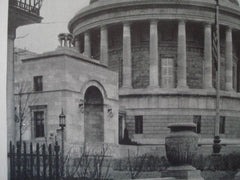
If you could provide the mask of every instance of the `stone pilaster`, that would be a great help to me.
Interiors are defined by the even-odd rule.
[[[204,58],[203,75],[203,88],[206,89],[211,89],[213,88],[212,83],[212,41],[211,32],[212,32],[211,28],[211,24],[205,24],[204,27]]]
[[[131,26],[129,22],[124,22],[123,27],[123,88],[131,88],[132,86],[132,70],[131,47]]]
[[[91,48],[90,35],[90,31],[89,33],[88,31],[84,33],[84,54],[89,57],[91,57]]]
[[[157,87],[159,86],[158,73],[158,54],[158,21],[156,20],[151,20],[150,23],[150,68],[149,85],[151,87]]]
[[[232,29],[228,27],[226,31],[226,41],[225,48],[226,46],[225,54],[226,58],[225,56],[226,64],[226,86],[225,84],[226,90],[231,91],[233,90],[233,55],[232,50],[233,52],[232,45]]]
[[[186,69],[187,65],[186,58],[186,26],[185,21],[181,20],[178,23],[178,42],[177,59],[177,88],[188,88],[187,83],[187,73]]]
[[[106,26],[102,26],[100,31],[101,31],[100,49],[100,63],[106,65],[108,65],[108,30]]]
[[[16,33],[15,28],[11,29],[10,27],[8,34],[8,43],[7,62],[7,134],[8,142],[11,141],[15,142],[16,137],[15,115],[14,93],[14,42]]]

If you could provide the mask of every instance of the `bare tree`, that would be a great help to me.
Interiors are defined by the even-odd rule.
[[[15,120],[17,124],[18,122],[19,137],[19,141],[21,145],[22,143],[22,136],[31,123],[31,119],[29,106],[37,102],[37,98],[36,96],[32,96],[32,90],[31,88],[26,81],[21,81],[23,82],[18,83],[16,87],[15,102]]]
[[[109,172],[110,166],[110,161],[106,160],[108,148],[108,146],[106,147],[101,147],[103,148],[99,151],[95,152],[86,151],[84,147],[84,150],[82,154],[81,154],[79,158],[71,158],[71,152],[69,151],[68,155],[64,158],[66,159],[64,164],[65,164],[66,177],[70,178],[76,178],[84,180],[96,179],[97,180],[104,180],[109,179],[110,175],[110,170]]]
[[[129,174],[131,179],[135,179],[139,177],[143,169],[147,155],[145,154],[140,156],[137,154],[136,156],[135,154],[131,156],[130,153],[129,149],[128,152],[128,157],[127,161],[128,169],[128,174]]]

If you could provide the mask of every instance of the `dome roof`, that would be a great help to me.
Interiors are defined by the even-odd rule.
[[[237,5],[239,5],[238,0],[228,0],[228,1]],[[102,1],[100,0],[90,0],[90,4],[95,3],[93,2]]]

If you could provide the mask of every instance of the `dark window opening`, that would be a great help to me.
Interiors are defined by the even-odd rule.
[[[142,134],[143,132],[143,116],[135,116],[135,133],[138,134]]]
[[[34,79],[34,91],[42,91],[43,89],[42,76],[35,76]]]
[[[222,116],[221,115],[220,120],[219,124],[220,122],[219,127],[219,132],[220,134],[224,134],[225,132],[225,117]]]
[[[35,132],[35,136],[36,138],[40,137],[44,137],[44,111],[37,111],[35,112],[34,113],[34,122],[35,128],[34,126]]]
[[[200,134],[201,132],[201,116],[195,115],[197,116],[193,116],[193,121],[196,125],[196,133]]]

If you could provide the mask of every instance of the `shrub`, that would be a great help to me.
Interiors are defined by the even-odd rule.
[[[169,163],[166,157],[162,156],[162,157],[150,155],[145,155],[146,157],[144,159],[142,167],[142,171],[158,171],[165,170],[169,165]],[[114,165],[113,168],[114,170],[125,171],[129,170],[129,165],[128,160],[129,162],[128,158],[123,158],[119,159],[115,159],[114,161]],[[134,157],[130,157],[130,161],[132,162],[134,161]],[[140,159],[140,156],[139,157]]]
[[[209,155],[203,156],[205,155],[198,155],[194,157],[192,164],[195,167],[200,170],[215,170],[234,171],[240,168],[240,153],[236,153],[235,151],[235,153],[220,155],[215,156]]]

